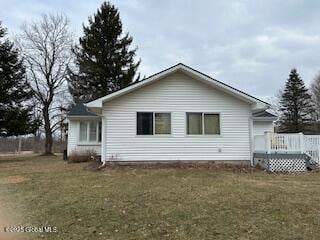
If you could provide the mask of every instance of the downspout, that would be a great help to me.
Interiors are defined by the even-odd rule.
[[[249,118],[249,132],[250,148],[250,162],[251,166],[254,166],[254,158],[253,160],[254,154],[254,144],[253,127],[253,119],[251,115]]]
[[[106,143],[105,138],[105,117],[103,116],[103,112],[102,110],[101,123],[102,125],[101,132],[102,130],[101,135],[101,159],[102,165],[98,168],[102,168],[104,167],[106,163],[106,159],[105,144]]]

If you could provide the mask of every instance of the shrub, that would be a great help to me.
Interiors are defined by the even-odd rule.
[[[97,153],[93,150],[79,150],[77,151],[72,151],[68,158],[68,162],[75,163],[85,162],[94,161],[96,159],[97,155]]]

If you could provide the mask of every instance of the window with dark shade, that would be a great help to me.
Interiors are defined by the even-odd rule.
[[[98,142],[101,142],[102,134],[102,122],[99,122],[99,129]]]
[[[137,115],[137,135],[153,135],[153,112],[138,112]]]
[[[171,134],[171,113],[161,112],[138,112],[137,115],[137,135],[166,135]]]

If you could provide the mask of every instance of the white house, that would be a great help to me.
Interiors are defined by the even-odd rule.
[[[79,106],[69,112],[68,155],[77,150],[93,149],[100,155],[103,162],[110,160],[119,161],[198,160],[251,161],[253,154],[253,140],[255,135],[262,135],[266,131],[273,131],[273,122],[277,117],[265,111],[269,108],[269,104],[212,78],[183,64],[180,63],[120,90],[86,104],[86,108]]]

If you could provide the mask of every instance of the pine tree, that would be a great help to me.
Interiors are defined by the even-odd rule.
[[[303,132],[304,128],[304,124],[311,121],[311,116],[314,111],[314,108],[311,96],[308,91],[303,81],[299,75],[296,69],[292,69],[290,73],[289,77],[286,83],[280,102],[281,106],[280,109],[281,113],[280,120],[280,131],[285,132]]]
[[[22,135],[30,133],[33,133],[37,125],[36,122],[32,122],[32,111],[30,107],[25,106],[24,102],[31,98],[31,90],[25,79],[25,69],[21,59],[19,59],[18,51],[14,48],[13,44],[9,40],[5,39],[6,31],[2,26],[0,21],[0,136],[13,136]]]
[[[84,36],[79,39],[80,44],[73,49],[76,56],[76,65],[78,68],[78,74],[70,70],[68,79],[69,83],[69,89],[75,101],[84,100],[92,100],[106,95],[129,85],[133,80],[137,71],[140,61],[136,62],[134,60],[136,49],[130,49],[133,39],[128,33],[123,34],[122,24],[119,13],[116,7],[108,2],[104,2],[93,18],[89,17],[89,26],[83,26]]]

